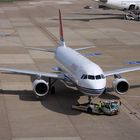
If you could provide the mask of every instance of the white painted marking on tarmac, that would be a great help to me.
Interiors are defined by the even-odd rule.
[[[0,32],[0,37],[4,37],[12,35],[10,33],[2,32]]]
[[[14,138],[11,140],[81,140],[81,138],[79,137],[40,137],[36,138]]]
[[[59,4],[72,4],[72,2],[66,1],[68,2],[64,1],[56,2]]]
[[[77,0],[69,0],[65,1],[67,0],[56,1],[52,1],[48,0],[49,1],[41,1],[33,2],[29,2],[30,5],[38,5],[51,4],[71,4],[75,1]]]

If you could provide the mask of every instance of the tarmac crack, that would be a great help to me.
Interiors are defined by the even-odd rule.
[[[140,113],[133,108],[129,103],[128,105],[128,103],[122,96],[121,102],[122,100],[122,105],[121,109],[126,113],[127,113],[129,117],[133,120],[139,125],[140,123]]]
[[[58,38],[45,27],[40,23],[35,20],[30,14],[30,13],[27,12],[27,8],[25,12],[24,8],[21,8],[22,11],[25,16],[28,17],[28,20],[29,18],[31,23],[32,21],[32,24],[39,28],[42,33],[44,33],[48,38],[49,36],[49,40],[50,38],[52,42],[53,42],[56,46],[59,42]],[[18,4],[17,7],[19,7],[20,8]]]
[[[13,137],[12,130],[10,123],[8,112],[7,113],[8,110],[6,101],[5,96],[2,91],[3,97],[3,101],[5,112],[6,117],[5,115],[6,118],[8,123],[9,133],[10,139],[14,138]]]

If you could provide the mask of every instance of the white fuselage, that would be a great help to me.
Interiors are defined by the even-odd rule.
[[[90,95],[101,94],[105,90],[106,84],[106,79],[102,70],[99,66],[88,59],[76,51],[68,47],[59,47],[56,49],[55,56],[56,59],[60,65],[61,68],[66,71],[68,75],[65,76],[68,76],[75,84],[77,89],[84,93],[85,94]]]
[[[113,9],[124,10],[128,10],[130,6],[131,5],[135,5],[135,6],[140,8],[140,0],[106,0],[106,2],[102,2],[102,0],[99,0],[98,2],[103,5],[105,5],[105,6]]]

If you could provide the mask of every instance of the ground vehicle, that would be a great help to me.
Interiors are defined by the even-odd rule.
[[[100,102],[100,104],[93,103],[89,104],[88,103],[84,104],[77,105],[73,105],[72,108],[80,111],[84,111],[91,114],[94,113],[92,114],[97,114],[102,115],[100,114],[109,115],[114,115],[118,114],[120,105],[120,103],[116,101],[112,101],[112,100],[110,101]]]

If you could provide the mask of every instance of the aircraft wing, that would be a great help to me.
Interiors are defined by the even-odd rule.
[[[140,70],[140,66],[135,66],[137,67],[132,67],[126,68],[118,69],[111,71],[104,72],[105,76],[107,77],[108,76],[112,76],[113,75],[125,73],[129,72],[136,71]]]
[[[64,77],[65,79],[64,74],[49,73],[35,71],[27,70],[12,69],[8,68],[0,68],[0,73],[9,74],[15,74],[22,75],[37,76],[41,76],[39,77],[43,76],[49,78],[60,79],[64,79]]]

